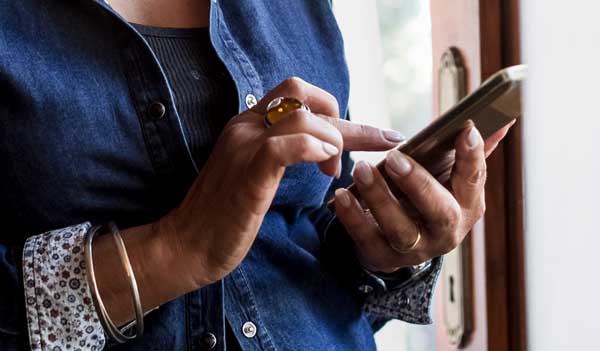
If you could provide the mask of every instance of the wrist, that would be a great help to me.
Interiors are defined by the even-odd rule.
[[[149,240],[155,242],[151,250],[161,257],[161,261],[166,267],[170,267],[168,273],[170,280],[176,279],[178,281],[172,283],[179,287],[179,289],[185,293],[195,290],[212,283],[208,268],[204,262],[203,257],[205,257],[199,248],[194,245],[184,225],[179,224],[174,214],[169,214],[152,224],[151,236],[156,237],[156,240]]]
[[[386,290],[395,290],[400,288],[409,282],[419,277],[430,269],[432,264],[432,260],[428,260],[420,264],[411,266],[407,266],[399,268],[391,272],[387,272],[377,271],[375,272],[371,271],[370,273],[381,280],[385,284]]]
[[[143,310],[148,311],[190,291],[194,290],[200,287],[194,277],[190,276],[186,263],[186,257],[177,251],[168,228],[162,220],[149,224],[122,230],[121,233],[137,283]],[[128,278],[119,258],[115,245],[109,235],[101,235],[93,241],[93,257],[95,264],[95,272],[100,295],[112,320],[118,325],[124,324],[133,318],[133,312],[131,304]]]

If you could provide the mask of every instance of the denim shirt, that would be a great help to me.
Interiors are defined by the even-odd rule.
[[[19,254],[19,248],[27,237],[82,222],[103,223],[113,219],[122,229],[154,221],[178,205],[203,165],[193,163],[166,75],[142,35],[101,1],[0,0],[0,165],[0,199],[2,227],[0,234],[0,350],[14,350],[18,341],[25,346]],[[399,306],[385,306],[385,294],[376,290],[369,297],[354,288],[366,278],[353,257],[351,241],[339,231],[326,231],[336,219],[322,204],[333,182],[313,164],[301,164],[287,169],[271,208],[246,259],[222,281],[173,300],[148,316],[145,337],[125,345],[110,346],[116,350],[206,350],[206,335],[215,335],[218,341],[215,350],[225,350],[225,323],[229,323],[244,350],[374,350],[373,332],[388,318],[400,318],[413,323],[428,323],[431,292],[439,267],[422,279],[427,285],[415,281],[403,293],[420,302],[418,311],[407,297],[399,299]],[[252,95],[258,99],[289,76],[297,76],[332,93],[338,100],[342,117],[347,114],[349,84],[342,39],[328,0],[212,0],[210,12],[210,37],[214,47],[236,84],[240,111],[247,109]],[[256,336],[245,336],[242,326],[249,321],[256,325]],[[349,182],[350,163],[346,154],[344,176],[334,187]],[[368,298],[374,301],[368,314],[362,307]],[[155,113],[156,103],[166,106],[164,115]]]

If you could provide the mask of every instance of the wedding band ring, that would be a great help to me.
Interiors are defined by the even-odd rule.
[[[295,110],[302,110],[310,112],[309,107],[299,100],[295,98],[285,97],[277,97],[270,102],[267,106],[267,111],[264,117],[264,123],[267,128],[274,124],[278,122],[285,116],[289,113]]]
[[[401,253],[407,253],[415,249],[420,242],[421,240],[422,235],[421,230],[421,226],[420,221],[414,221],[414,224],[417,229],[417,235],[413,243],[405,248],[398,248],[395,246],[391,244],[390,245],[396,252]]]

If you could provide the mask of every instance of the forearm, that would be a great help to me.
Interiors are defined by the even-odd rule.
[[[55,346],[66,347],[78,345],[84,349],[102,349],[105,344],[105,338],[96,308],[92,302],[94,297],[88,284],[89,278],[85,264],[87,251],[84,238],[89,234],[91,226],[88,222],[51,231],[28,238],[25,243],[22,258],[23,280],[26,304],[26,316],[30,345],[33,350],[50,349]],[[138,286],[142,308],[146,311],[210,283],[203,277],[208,276],[202,265],[192,263],[202,261],[203,254],[197,254],[191,249],[178,244],[177,232],[169,227],[163,219],[158,222],[125,230],[121,232]],[[122,325],[134,318],[133,301],[125,267],[120,260],[116,246],[110,235],[98,235],[92,242],[92,256],[99,295],[112,321],[117,325]],[[3,279],[5,272],[1,271]]]
[[[140,226],[120,231],[122,235],[137,283],[144,312],[152,309],[189,292],[208,284],[208,281],[198,281],[195,275],[188,274],[190,268],[183,248],[178,248],[175,240],[164,240],[175,235],[174,230],[162,221]],[[110,317],[116,325],[121,325],[135,318],[128,278],[118,255],[115,244],[110,235],[97,236],[93,243],[93,256],[96,279],[102,300]]]

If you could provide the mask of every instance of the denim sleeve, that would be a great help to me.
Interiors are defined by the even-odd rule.
[[[0,349],[12,345],[16,348],[17,343],[23,339],[25,333],[24,302],[23,298],[22,277],[20,273],[21,262],[22,244],[12,243],[2,243],[0,246]]]
[[[442,264],[442,258],[435,258],[426,270],[391,289],[387,289],[381,279],[363,269],[356,257],[354,243],[334,214],[325,205],[312,213],[311,217],[320,234],[322,244],[321,261],[343,283],[348,286],[361,301],[374,330],[378,329],[391,319],[396,319],[415,324],[432,324],[431,308],[434,289]],[[351,173],[354,163],[346,151],[342,158],[342,175],[332,183],[325,199],[330,199],[336,188],[348,186],[352,181]]]

